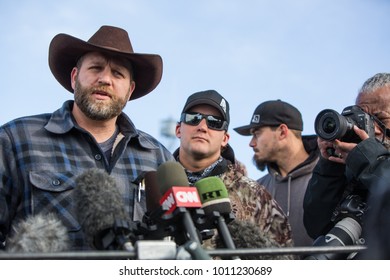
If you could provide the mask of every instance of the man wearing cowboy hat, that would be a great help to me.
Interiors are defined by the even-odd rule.
[[[54,76],[63,87],[74,94],[74,101],[66,101],[61,108],[53,113],[20,118],[3,125],[0,129],[0,178],[0,210],[0,243],[6,244],[7,237],[11,235],[13,226],[31,215],[54,212],[68,229],[72,250],[87,250],[91,248],[82,231],[82,221],[78,221],[73,191],[76,187],[76,178],[88,169],[97,168],[111,175],[114,179],[123,199],[123,205],[131,220],[141,220],[145,211],[145,196],[143,190],[138,189],[140,179],[145,172],[157,169],[160,164],[174,159],[168,150],[154,138],[136,128],[128,116],[122,112],[128,100],[139,98],[149,93],[159,84],[162,74],[162,60],[159,55],[134,53],[127,31],[120,28],[109,26],[102,26],[87,42],[65,34],[59,34],[54,37],[49,48],[49,66]]]

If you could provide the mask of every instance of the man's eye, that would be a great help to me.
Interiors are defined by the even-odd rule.
[[[101,68],[101,67],[97,65],[93,65],[89,67],[89,69],[94,70],[100,70]]]
[[[113,71],[114,75],[120,77],[124,77],[123,73],[120,71]]]

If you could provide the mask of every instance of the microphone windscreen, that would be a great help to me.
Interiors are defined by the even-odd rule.
[[[167,192],[171,187],[176,186],[183,186],[187,187],[190,185],[186,174],[181,164],[177,162],[172,161],[168,161],[161,164],[157,169],[157,180],[159,184],[160,188],[160,192],[163,194]]]
[[[197,189],[202,203],[202,207],[205,213],[208,214],[214,211],[218,212],[222,214],[227,214],[231,212],[231,206],[228,192],[225,185],[221,179],[212,175],[211,177],[207,177],[199,180],[194,184]]]
[[[89,243],[93,243],[93,239],[104,230],[111,228],[114,224],[116,219],[129,220],[128,216],[124,209],[124,204],[120,193],[116,185],[115,179],[104,171],[96,168],[92,168],[79,175],[76,179],[75,197],[78,217],[79,221],[86,235],[86,239]]]
[[[13,227],[13,234],[6,240],[6,250],[10,253],[46,253],[68,251],[70,248],[70,242],[68,232],[66,228],[53,212],[48,214],[38,214],[27,218],[27,219],[20,222]]]
[[[152,212],[156,210],[160,207],[160,202],[159,204],[160,199],[162,196],[159,186],[157,178],[157,171],[149,171],[145,173],[144,178],[145,188],[146,204],[147,212]]]
[[[233,241],[235,245],[236,249],[255,248],[279,248],[282,246],[262,232],[258,226],[252,222],[248,221],[234,220],[227,225]],[[272,260],[279,259],[283,260],[290,259],[295,259],[290,255],[267,255],[257,254],[259,255],[243,256],[239,256],[243,260],[255,260],[253,259],[262,260]],[[225,248],[225,244],[221,239],[219,235],[217,235],[216,240],[216,248]]]

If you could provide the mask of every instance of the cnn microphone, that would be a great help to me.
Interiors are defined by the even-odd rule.
[[[39,214],[29,217],[25,220],[21,221],[13,227],[13,234],[6,240],[6,251],[10,253],[46,253],[61,252],[70,250],[70,242],[67,228],[63,224],[54,213],[49,213],[47,214]]]
[[[201,244],[200,237],[190,213],[188,209],[198,209],[202,206],[196,187],[190,187],[184,168],[177,162],[170,161],[162,164],[157,168],[157,180],[160,186],[160,192],[164,194],[159,201],[161,208],[164,212],[163,217],[168,218],[177,215],[181,217],[181,221],[180,221],[186,232],[187,237],[191,240]]]
[[[86,240],[94,247],[99,250],[116,250],[135,251],[131,241],[131,237],[133,237],[133,226],[125,210],[122,197],[116,185],[115,179],[104,171],[96,168],[91,168],[76,178],[75,196],[78,218],[81,225],[86,236]]]
[[[226,187],[221,179],[212,175],[211,177],[207,177],[197,181],[194,185],[195,185],[197,189],[202,203],[202,207],[207,217],[211,218],[218,231],[218,233],[225,244],[226,248],[230,249],[234,249],[236,248],[226,223],[225,217],[227,217],[229,222],[234,219],[231,209],[230,199]],[[237,257],[232,257],[235,259],[240,259]]]

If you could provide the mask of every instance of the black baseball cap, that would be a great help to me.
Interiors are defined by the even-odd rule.
[[[265,126],[277,126],[281,124],[285,124],[290,129],[296,130],[303,131],[303,122],[301,114],[297,108],[286,102],[282,101],[278,99],[264,102],[259,105],[255,110],[253,114],[249,125],[234,128],[235,131],[241,135],[251,135],[250,131],[253,128],[257,128]]]
[[[197,92],[189,96],[186,102],[182,111],[182,113],[187,113],[193,107],[197,105],[207,104],[217,109],[221,114],[225,121],[229,124],[230,119],[229,112],[229,104],[227,100],[216,91],[214,90],[205,90],[207,91],[203,91]]]

